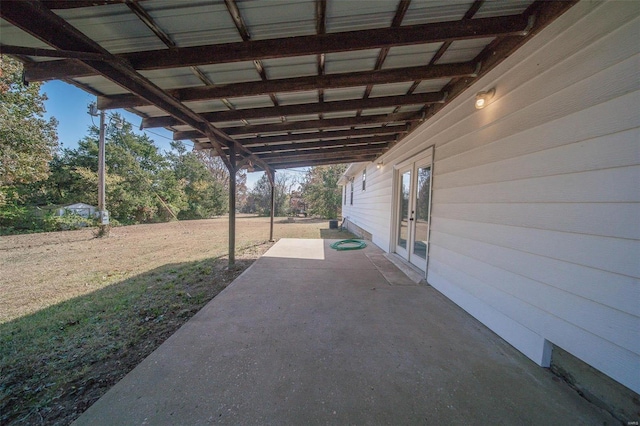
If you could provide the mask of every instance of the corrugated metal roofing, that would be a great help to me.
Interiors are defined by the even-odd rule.
[[[326,54],[326,74],[338,73],[364,71],[372,70],[373,69],[379,54],[379,49],[371,49],[367,50],[361,50],[353,52],[348,52],[330,53]]]
[[[280,0],[245,0],[238,3],[238,7],[246,24],[250,30],[250,35],[253,40],[310,35],[315,34],[316,30],[314,13],[315,9],[315,1],[311,0],[296,1]]]
[[[177,136],[207,141],[200,130],[209,120],[237,139],[251,139],[256,135],[269,135],[258,142],[295,148],[299,140],[309,141],[305,134],[317,134],[319,139],[353,141],[376,134],[382,141],[387,134],[389,143],[380,143],[380,152],[394,140],[438,108],[428,108],[455,86],[470,85],[478,62],[484,61],[480,72],[487,72],[482,51],[492,42],[499,55],[508,55],[510,43],[500,51],[501,41],[509,37],[522,37],[524,11],[549,8],[552,14],[545,24],[563,7],[541,0],[517,0],[488,1],[460,0],[148,0],[133,4],[114,0],[114,4],[74,8],[73,2],[61,2],[65,7],[38,15],[53,26],[56,15],[107,50],[105,60],[131,64],[133,79],[142,82],[143,90],[154,90],[151,84],[165,90],[163,108],[149,104],[150,93],[142,93],[117,71],[108,78],[66,59],[43,56],[32,49],[14,53],[27,64],[27,79],[63,78],[100,95],[99,103],[107,108],[124,107],[145,118],[144,127],[160,125],[182,133]],[[0,12],[0,33],[3,45],[18,48],[75,50],[69,41],[76,36],[51,37],[37,27],[46,25],[30,17],[30,3],[10,2]],[[431,25],[440,38],[432,35],[433,31],[409,32],[416,25]],[[505,17],[498,23],[479,24],[483,18]],[[7,14],[7,10],[24,8],[25,16]],[[465,32],[468,25],[474,25],[479,34]],[[192,119],[188,112],[201,114],[202,120]],[[347,161],[363,161],[353,153]],[[272,39],[280,39],[277,43],[263,44]],[[284,165],[268,160],[276,168]],[[23,29],[47,40],[42,41]],[[316,36],[323,29],[327,35]],[[443,29],[436,24],[447,22]],[[351,32],[341,38],[340,32]]]
[[[227,63],[208,65],[202,65],[198,67],[214,84],[226,84],[250,81],[260,81],[260,77],[255,68],[254,62],[248,62],[244,61],[242,62]]]
[[[397,6],[397,2],[387,1],[372,0],[370,1],[360,1],[355,3],[348,1],[329,1],[327,7],[327,32],[340,32],[376,28],[390,27]]]
[[[382,68],[382,69],[386,69],[417,66],[428,65],[430,61],[443,43],[430,43],[428,44],[423,44],[404,46],[391,47]]]
[[[169,34],[178,47],[196,46],[204,44],[240,42],[242,40],[225,6],[224,1],[166,0],[155,0],[151,2],[147,2],[142,5],[159,27]]]
[[[403,20],[403,25],[411,25],[434,22],[439,22],[454,21],[462,19],[464,15],[471,7],[474,2],[473,0],[431,0],[427,1],[412,1],[406,14]]]
[[[141,71],[140,74],[141,74],[163,89],[172,89],[198,86],[202,85],[202,81],[196,76],[190,68],[173,68],[175,69],[163,70],[149,70]]]
[[[508,1],[491,1],[485,2],[474,17],[478,18],[513,15],[523,13],[531,4],[531,2],[526,0],[512,0]]]
[[[128,7],[122,4],[115,4],[101,7],[89,7],[61,10],[56,13],[62,17],[70,24],[111,52],[116,54],[136,51],[161,49],[166,47],[140,19],[131,13]]]
[[[311,103],[317,103],[319,95],[318,91],[303,91],[301,92],[277,93],[277,99],[281,105],[289,105]]]
[[[407,93],[413,82],[403,82],[399,83],[382,84],[373,86],[370,96],[372,98],[388,96],[394,96],[403,95]]]
[[[490,37],[488,38],[482,38],[467,40],[454,41],[441,58],[436,62],[440,64],[463,62],[469,61],[476,57],[484,48],[488,44],[496,38]]]
[[[317,59],[315,55],[313,56],[302,56],[289,58],[271,59],[263,60],[263,64],[270,79],[278,79],[301,76],[308,76],[317,75]]]
[[[354,87],[335,89],[328,89],[324,90],[324,95],[325,101],[333,101],[355,99],[363,98],[362,97],[367,86],[361,86],[359,87]]]

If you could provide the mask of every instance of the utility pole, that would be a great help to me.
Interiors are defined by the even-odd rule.
[[[105,161],[105,144],[106,122],[105,112],[102,109],[99,114],[95,103],[89,105],[89,115],[95,117],[99,115],[100,119],[99,130],[98,170],[98,210],[99,228],[98,237],[108,236],[109,232],[109,215],[106,209],[106,187],[105,176],[106,172]],[[120,128],[122,124],[118,118],[116,127]]]
[[[108,212],[106,209],[106,193],[105,170],[105,130],[106,125],[105,120],[105,114],[104,110],[100,110],[100,117],[99,140],[98,163],[98,207],[100,224],[99,225],[99,236],[108,236],[109,232],[108,226],[109,224],[109,217]]]

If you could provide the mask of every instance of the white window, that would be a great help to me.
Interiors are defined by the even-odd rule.
[[[365,168],[362,173],[362,191],[365,191],[366,189],[366,168]]]
[[[352,178],[350,184],[350,205],[353,205],[354,186],[354,178]]]

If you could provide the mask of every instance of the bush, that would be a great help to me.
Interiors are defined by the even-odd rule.
[[[97,219],[93,218],[86,218],[74,213],[68,213],[62,216],[55,215],[51,212],[43,215],[26,206],[5,205],[0,211],[0,235],[6,235],[28,233],[48,232],[78,229],[85,227],[97,226]]]

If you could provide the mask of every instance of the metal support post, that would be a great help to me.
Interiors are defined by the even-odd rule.
[[[274,242],[274,226],[275,204],[275,169],[271,174],[271,180],[270,178],[271,188],[271,204],[270,225],[270,236],[269,241]],[[269,173],[268,169],[265,173]]]
[[[230,144],[229,149],[229,161],[230,165],[229,170],[229,266],[233,266],[235,263],[235,243],[236,197],[236,163],[235,146]]]

